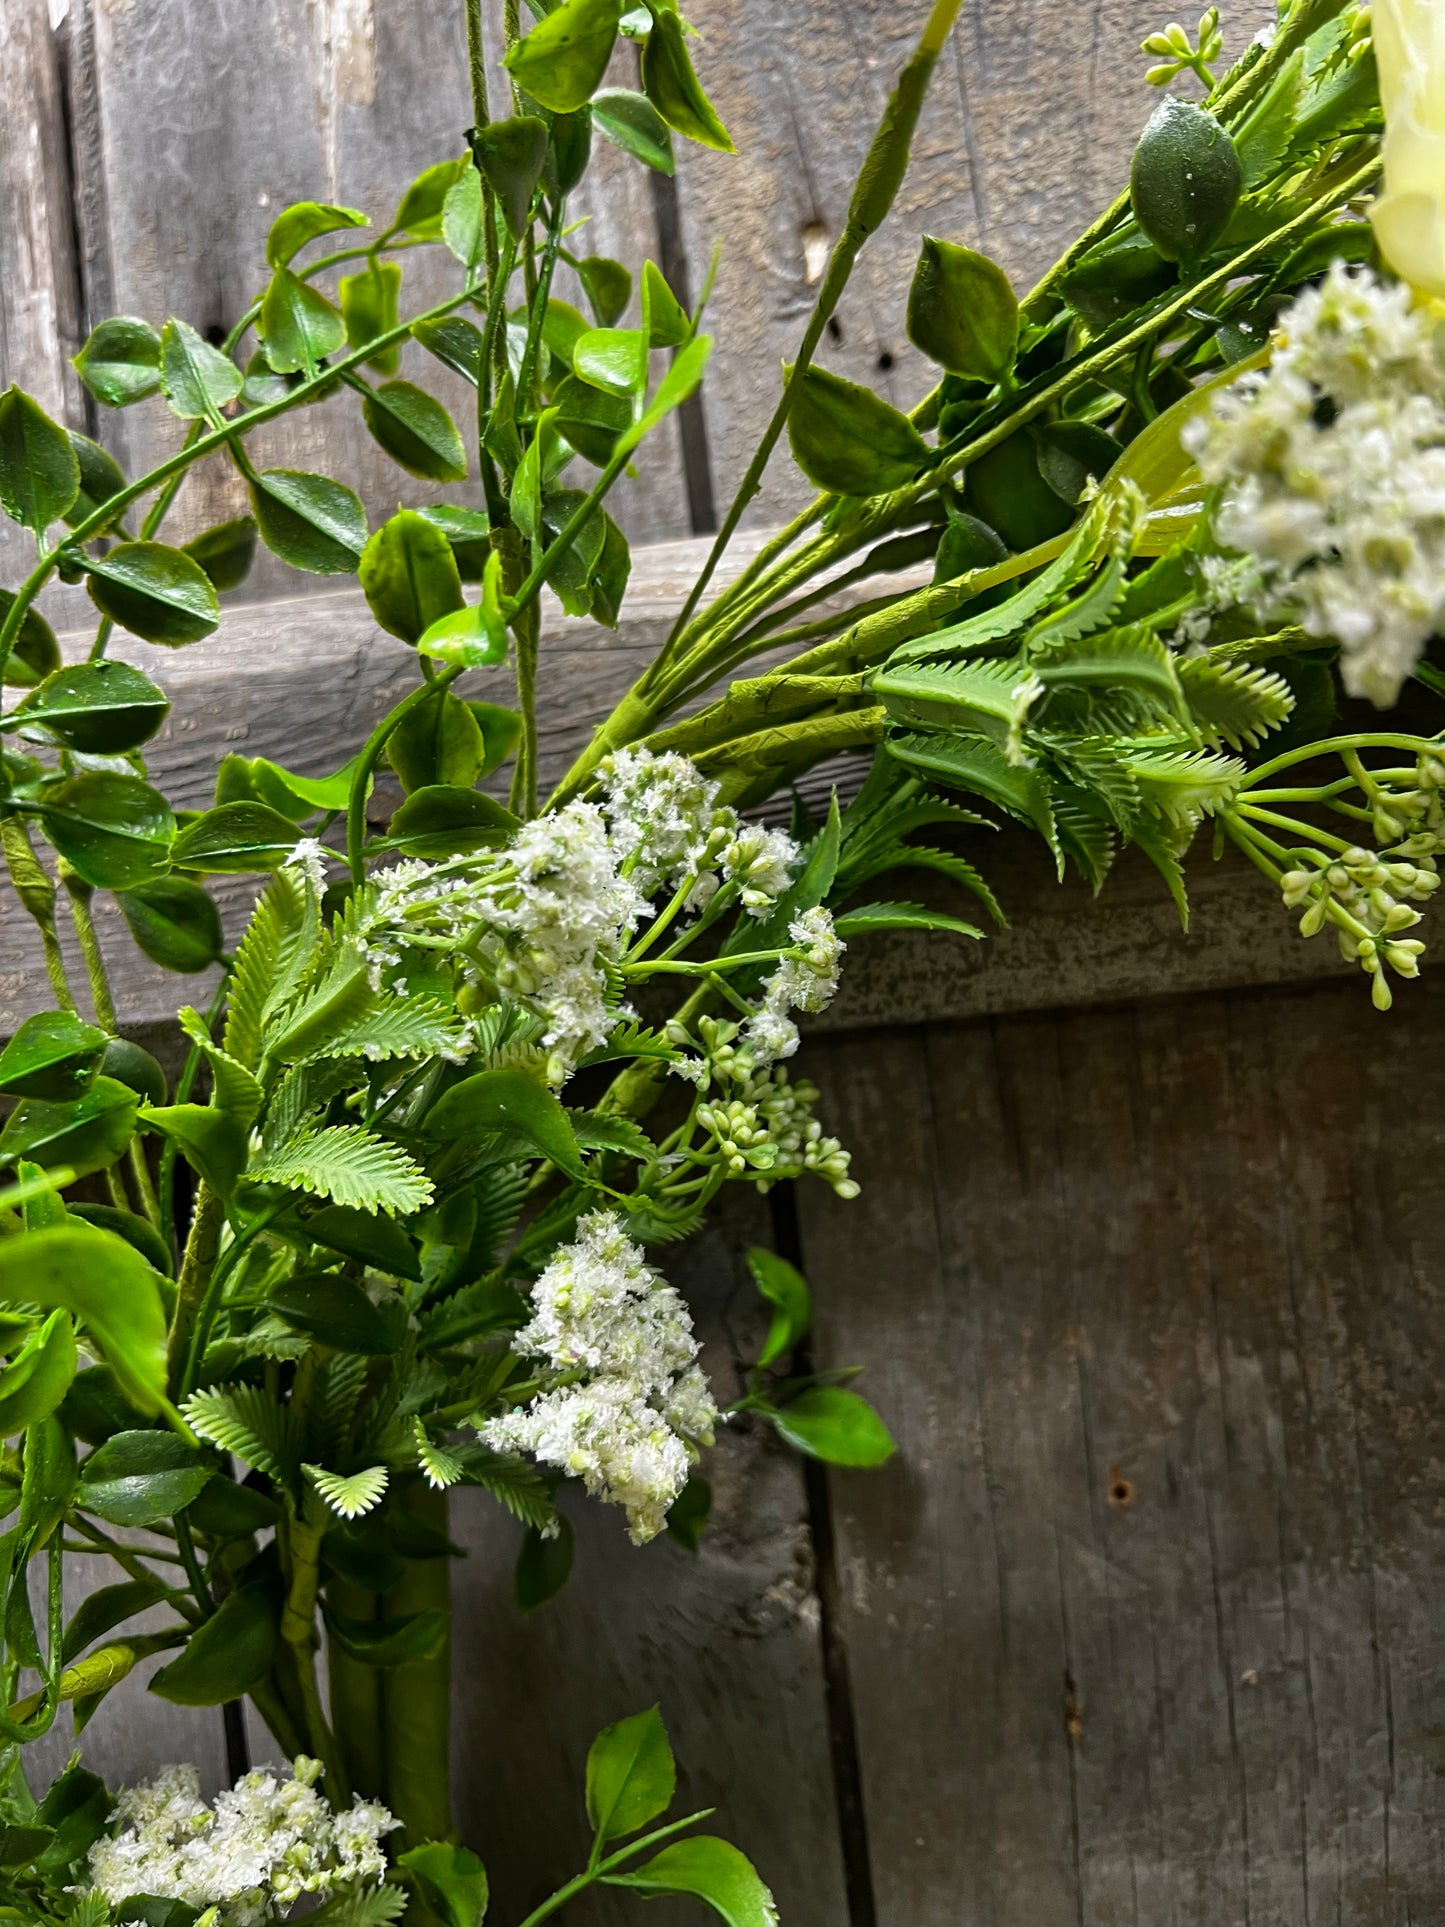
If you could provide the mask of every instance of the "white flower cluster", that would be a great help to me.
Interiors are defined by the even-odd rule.
[[[1445,622],[1445,324],[1425,305],[1413,305],[1411,290],[1336,262],[1321,285],[1305,292],[1280,318],[1270,367],[1240,379],[1184,430],[1184,442],[1209,482],[1226,484],[1214,524],[1219,542],[1258,561],[1261,585],[1250,600],[1259,617],[1296,619],[1309,634],[1338,639],[1345,687],[1383,707],[1392,704],[1430,635]]]
[[[113,1833],[95,1843],[89,1855],[90,1879],[112,1907],[135,1894],[177,1899],[196,1909],[220,1907],[226,1927],[255,1927],[280,1915],[302,1897],[381,1881],[387,1868],[379,1839],[399,1824],[383,1805],[358,1799],[348,1811],[335,1811],[316,1789],[321,1763],[300,1756],[289,1778],[253,1770],[209,1805],[201,1798],[197,1771],[192,1765],[167,1766],[155,1779],[121,1792],[112,1817]]]
[[[480,1435],[497,1449],[524,1452],[582,1479],[591,1494],[625,1506],[633,1542],[644,1543],[662,1530],[668,1511],[685,1484],[696,1444],[710,1444],[719,1414],[697,1360],[698,1348],[687,1307],[674,1288],[662,1281],[628,1237],[617,1213],[604,1209],[579,1220],[574,1242],[558,1250],[532,1287],[534,1318],[514,1336],[513,1348],[519,1355],[543,1358],[560,1372],[586,1372],[584,1380],[540,1393],[526,1407],[487,1422]]]
[[[601,774],[613,844],[623,870],[649,899],[664,891],[671,896],[691,877],[696,880],[688,898],[688,908],[702,909],[724,881],[738,884],[743,908],[761,918],[787,887],[799,859],[798,846],[785,831],[743,824],[731,807],[716,803],[720,785],[704,777],[688,758],[671,752],[657,754],[641,746],[618,751],[602,764]]]
[[[1305,938],[1317,934],[1328,921],[1334,924],[1342,956],[1359,964],[1372,980],[1372,998],[1377,1008],[1387,1011],[1393,1000],[1386,969],[1407,980],[1417,977],[1425,943],[1406,934],[1422,921],[1416,904],[1428,902],[1441,885],[1436,859],[1445,848],[1445,810],[1440,793],[1445,781],[1445,756],[1428,755],[1420,759],[1413,787],[1376,784],[1372,798],[1375,832],[1381,843],[1392,846],[1373,851],[1355,845],[1340,852],[1308,852],[1318,867],[1289,869],[1279,879],[1285,907],[1301,911],[1300,930]]]
[[[720,1088],[717,1098],[698,1105],[695,1118],[723,1156],[733,1177],[755,1173],[759,1190],[766,1191],[773,1183],[810,1173],[824,1179],[842,1199],[856,1198],[861,1187],[850,1177],[850,1155],[835,1137],[826,1136],[812,1110],[820,1091],[808,1080],[791,1081],[785,1064],[760,1065],[747,1041],[739,1043],[740,1025],[704,1017],[698,1025],[703,1055],[685,1058],[673,1068],[709,1094],[715,1081]],[[686,1032],[674,1026],[674,1042],[692,1043]]]
[[[745,1024],[745,1035],[756,1062],[762,1066],[794,1054],[800,1037],[789,1013],[793,1010],[816,1013],[826,1008],[837,991],[842,954],[847,947],[836,934],[832,913],[820,906],[804,912],[788,926],[793,944],[803,950],[804,955],[785,957],[764,985],[761,1005]]]

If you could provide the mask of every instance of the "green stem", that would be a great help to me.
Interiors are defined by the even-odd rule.
[[[450,1809],[449,1738],[452,1702],[450,1624],[450,1559],[406,1559],[402,1579],[383,1598],[382,1611],[386,1618],[418,1612],[440,1612],[446,1632],[434,1656],[408,1662],[382,1674],[382,1710],[388,1805],[401,1821],[407,1844],[450,1837],[454,1829]],[[395,1502],[402,1510],[445,1538],[447,1533],[447,1496],[415,1477],[402,1485]]]
[[[66,891],[85,966],[97,1024],[112,1036],[117,1035],[117,1018],[102,951],[94,925],[90,906],[95,891],[62,857],[58,865],[58,872]]]
[[[1426,753],[1439,753],[1442,744],[1435,740],[1395,732],[1377,732],[1330,738],[1284,752],[1252,771],[1242,789],[1241,795],[1252,791],[1278,771],[1330,754],[1372,749],[1397,749],[1416,756]]]
[[[319,1563],[322,1529],[301,1518],[292,1518],[284,1526],[291,1575],[280,1624],[281,1638],[291,1653],[298,1673],[309,1747],[324,1765],[327,1794],[333,1805],[349,1806],[352,1790],[322,1703],[316,1666],[317,1630],[315,1625],[320,1585]]]
[[[169,1249],[174,1253],[177,1249],[175,1217],[175,1190],[174,1177],[178,1148],[174,1139],[166,1138],[162,1145],[159,1170],[159,1227]],[[173,1100],[179,1105],[188,1101],[199,1074],[203,1059],[201,1048],[194,1043],[190,1045]],[[212,1035],[227,996],[229,977],[223,974],[206,1013],[206,1029]]]
[[[55,885],[36,854],[25,824],[18,816],[8,815],[0,819],[0,843],[13,888],[23,907],[35,923],[41,940],[46,969],[53,994],[61,1010],[76,1014],[76,1004],[68,980],[64,959],[55,925]]]
[[[176,1305],[168,1341],[167,1362],[168,1384],[172,1398],[181,1398],[191,1389],[189,1367],[191,1344],[197,1317],[216,1262],[225,1215],[223,1200],[202,1180],[197,1189],[194,1211],[186,1242],[178,1281]]]
[[[347,813],[347,861],[353,883],[359,885],[364,879],[365,811],[368,783],[391,735],[400,723],[416,708],[456,680],[463,670],[454,664],[432,679],[423,682],[384,717],[368,738],[357,760],[349,793]]]
[[[525,1918],[520,1927],[536,1927],[578,1894],[635,1856],[709,1817],[715,1809],[703,1809],[646,1835],[602,1860],[598,1860],[556,1892]]]

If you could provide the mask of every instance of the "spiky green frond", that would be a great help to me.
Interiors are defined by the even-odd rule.
[[[386,996],[362,1014],[358,1021],[338,1031],[309,1055],[313,1057],[356,1056],[376,1061],[398,1058],[445,1056],[456,1052],[463,1034],[444,1004],[429,998]]]
[[[1047,739],[1047,747],[1069,780],[1098,798],[1115,824],[1128,835],[1139,817],[1143,806],[1138,780],[1134,772],[1122,758],[1113,740],[1103,736],[1078,739]]]
[[[415,1417],[412,1422],[418,1462],[427,1483],[435,1489],[445,1490],[463,1478],[466,1468],[463,1458],[430,1438],[420,1417]]]
[[[673,1244],[683,1241],[694,1233],[703,1220],[706,1207],[696,1202],[670,1208],[651,1200],[647,1200],[629,1212],[627,1220],[628,1236],[644,1246]]]
[[[1017,689],[1029,672],[1015,657],[1000,659],[980,659],[941,663],[911,663],[882,670],[873,678],[872,691],[895,723],[990,737],[1000,741],[1006,738],[1018,711]]]
[[[242,1130],[249,1130],[260,1110],[264,1094],[261,1084],[250,1069],[214,1043],[203,1018],[192,1008],[184,1006],[179,1013],[179,1020],[184,1033],[202,1052],[211,1071],[214,1107],[238,1124]]]
[[[237,951],[231,979],[223,1047],[230,1056],[254,1072],[261,1057],[263,1013],[276,988],[294,974],[308,945],[312,913],[308,888],[292,869],[277,870],[257,903]]]
[[[273,1314],[265,1314],[245,1331],[232,1330],[225,1339],[208,1345],[203,1367],[204,1372],[220,1371],[223,1360],[233,1367],[243,1361],[258,1358],[289,1362],[302,1358],[314,1342],[307,1334],[298,1331]]]
[[[384,1884],[376,1887],[350,1887],[336,1894],[310,1918],[325,1927],[392,1927],[406,1911],[409,1903],[405,1890]]]
[[[260,1387],[238,1384],[224,1388],[214,1387],[191,1394],[182,1408],[184,1418],[198,1436],[279,1482],[289,1484],[296,1476],[301,1450],[299,1421],[292,1407],[275,1403]]]
[[[465,1475],[468,1483],[480,1486],[497,1499],[519,1520],[537,1529],[546,1527],[553,1519],[553,1506],[548,1486],[530,1462],[517,1457],[493,1452],[486,1448],[469,1448],[465,1454]]]
[[[971,792],[1034,827],[1054,846],[1053,816],[1047,779],[1038,771],[1011,764],[997,744],[980,737],[900,733],[887,738],[887,752],[906,765],[939,782]]]
[[[1222,742],[1235,751],[1254,747],[1271,731],[1283,725],[1296,704],[1292,690],[1281,676],[1253,665],[1219,663],[1204,657],[1179,659],[1177,672],[1190,713],[1206,740]]]
[[[360,1354],[339,1353],[332,1356],[317,1374],[307,1419],[307,1440],[315,1459],[324,1460],[342,1457],[348,1444],[353,1421],[367,1382],[367,1359]]]
[[[631,1019],[626,1019],[614,1028],[605,1043],[589,1053],[580,1060],[579,1069],[610,1062],[640,1059],[671,1062],[680,1054],[663,1035]]]
[[[1082,730],[1091,734],[1130,733],[1157,721],[1180,719],[1183,701],[1173,657],[1149,628],[1138,626],[1086,637],[1033,659],[1031,667],[1045,692],[1032,718],[1052,729]]]
[[[865,937],[899,931],[947,932],[981,940],[985,934],[981,929],[962,920],[913,902],[885,902],[854,907],[840,913],[836,919],[836,928],[840,937],[849,942]]]
[[[268,1154],[287,1143],[299,1134],[304,1123],[352,1082],[352,1073],[344,1061],[318,1060],[287,1070],[273,1091],[262,1129],[263,1146]]]
[[[587,1110],[573,1110],[568,1113],[576,1141],[585,1149],[613,1151],[643,1162],[656,1156],[657,1146],[641,1127],[630,1118]]]
[[[1110,822],[1089,805],[1088,797],[1060,785],[1055,794],[1055,809],[1059,837],[1064,849],[1097,894],[1102,887],[1114,860],[1117,848],[1116,834]]]
[[[374,1509],[385,1495],[389,1481],[388,1468],[379,1464],[345,1477],[312,1463],[305,1463],[302,1468],[320,1496],[331,1510],[347,1521],[357,1518]]]
[[[1131,841],[1145,854],[1161,875],[1178,910],[1182,931],[1188,932],[1190,916],[1188,899],[1181,858],[1175,843],[1165,829],[1157,823],[1146,817],[1140,819],[1133,830]]]
[[[1087,636],[1107,625],[1122,599],[1124,589],[1125,559],[1114,555],[1083,592],[1056,611],[1043,617],[1029,632],[1025,640],[1027,649],[1047,648]]]
[[[263,1158],[250,1174],[259,1182],[273,1183],[331,1199],[336,1203],[394,1215],[406,1215],[430,1202],[434,1187],[415,1160],[396,1145],[356,1125],[334,1125],[309,1130]]]
[[[978,898],[998,925],[1006,929],[1008,920],[990,887],[977,869],[965,859],[953,852],[925,845],[898,844],[882,846],[849,876],[850,888],[879,876],[907,868],[931,871],[946,876]]]
[[[297,999],[268,1022],[264,1039],[265,1057],[271,1063],[295,1063],[322,1054],[334,1041],[360,1026],[380,1002],[362,958],[344,950],[333,958],[328,968],[317,974]]]
[[[420,1344],[428,1351],[445,1352],[471,1341],[517,1330],[529,1317],[529,1304],[514,1288],[492,1275],[475,1280],[421,1314]]]
[[[1121,757],[1138,781],[1142,801],[1172,823],[1184,825],[1201,815],[1211,815],[1233,800],[1247,769],[1238,759],[1216,752],[1179,747],[1152,748],[1142,744],[1121,745]]]

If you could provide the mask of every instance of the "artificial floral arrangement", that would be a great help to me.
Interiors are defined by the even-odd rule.
[[[271,226],[263,290],[217,347],[183,321],[102,320],[75,363],[100,403],[167,407],[186,427],[176,452],[136,479],[13,387],[0,400],[0,505],[35,536],[36,566],[1,602],[4,858],[46,958],[55,1008],[24,1017],[0,1057],[0,1260],[5,1580],[6,1891],[28,1918],[261,1920],[307,1892],[355,1924],[416,1912],[473,1927],[486,1906],[482,1867],[452,1836],[446,1776],[448,1492],[478,1486],[525,1524],[518,1598],[535,1605],[566,1576],[562,1479],[622,1506],[634,1540],[702,1531],[708,1490],[694,1468],[723,1418],[752,1413],[806,1454],[866,1467],[892,1450],[878,1416],[841,1378],[789,1372],[812,1311],[803,1278],[768,1251],[750,1259],[773,1322],[742,1399],[720,1413],[682,1299],[659,1271],[726,1182],[854,1184],[809,1083],[789,1077],[798,1014],[828,1004],[846,945],[895,928],[984,935],[963,916],[869,894],[897,870],[934,872],[1002,923],[976,848],[1000,817],[1026,825],[1097,888],[1128,843],[1155,864],[1187,921],[1182,857],[1205,823],[1367,973],[1377,1006],[1420,967],[1419,908],[1439,886],[1445,743],[1401,729],[1335,733],[1336,685],[1388,708],[1407,678],[1442,693],[1426,650],[1445,613],[1445,17],[1425,0],[1294,0],[1226,73],[1217,11],[1145,42],[1161,90],[1122,193],[1021,302],[997,265],[959,243],[926,237],[907,299],[908,334],[941,373],[908,416],[813,360],[855,260],[896,196],[928,82],[961,0],[935,0],[873,140],[776,409],[672,635],[549,798],[538,792],[543,588],[571,615],[617,625],[630,553],[606,503],[638,447],[702,381],[712,343],[657,270],[575,253],[568,209],[597,136],[668,172],[676,135],[729,152],[675,0],[534,0],[526,32],[513,2],[501,50],[516,112],[489,118],[480,0],[465,0],[475,126],[411,186],[382,232],[349,207],[302,202]],[[298,570],[357,575],[385,648],[413,651],[418,680],[339,771],[320,778],[229,755],[208,811],[177,815],[144,771],[167,698],[117,651],[118,631],[179,648],[212,632],[258,541]],[[252,1700],[295,1777],[251,1776],[209,1809],[182,1773],[116,1802],[76,1763],[36,1809],[15,1762],[68,1704],[78,1731],[116,1682],[160,1651],[151,1690],[188,1706]],[[659,1719],[644,1713],[600,1736],[587,1775],[593,1859],[532,1921],[596,1880],[697,1896],[738,1927],[773,1918],[766,1888],[734,1848],[706,1837],[614,1847],[666,1810],[673,1766]],[[482,507],[442,499],[375,528],[342,480],[253,465],[249,433],[285,412],[350,400],[400,467],[441,487],[480,475]],[[143,952],[174,970],[224,969],[212,1006],[179,1014],[190,1052],[176,1087],[117,1027],[90,902],[110,890]],[[712,576],[783,433],[818,497],[717,593]],[[158,538],[186,476],[207,459],[241,471],[252,512],[176,547]],[[770,828],[747,812],[845,751],[867,776],[821,820]],[[65,665],[37,600],[53,577],[84,582],[101,618],[87,660]],[[455,258],[456,291],[424,314],[401,315],[403,260],[419,246]],[[203,879],[226,872],[270,875],[233,953]],[[399,363],[409,341],[475,389],[466,430]],[[105,1556],[125,1575],[65,1615],[63,1553]],[[384,759],[406,794],[380,835],[368,829],[367,798]],[[84,1014],[56,935],[63,902],[86,964]],[[637,43],[641,89],[604,85],[620,35]],[[577,272],[590,317],[551,292],[560,262]],[[240,1850],[247,1830],[286,1838],[274,1863]],[[931,586],[899,589],[898,571],[932,561]],[[173,1614],[162,1631],[125,1629],[156,1605]]]

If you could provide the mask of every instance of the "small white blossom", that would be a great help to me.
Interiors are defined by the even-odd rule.
[[[837,990],[841,958],[847,946],[837,937],[831,912],[820,905],[803,913],[790,924],[789,933],[794,945],[804,950],[803,957],[786,956],[764,984],[762,1005],[747,1022],[744,1035],[757,1063],[764,1064],[794,1054],[799,1036],[787,1013],[794,1009],[813,1013],[827,1008]]]
[[[302,838],[286,860],[288,866],[299,870],[319,897],[326,889],[325,861],[330,854],[318,840],[313,838]]]
[[[613,847],[625,872],[633,877],[644,896],[651,899],[661,891],[673,894],[689,876],[699,876],[715,859],[720,848],[736,830],[736,813],[716,804],[719,784],[703,777],[689,758],[673,753],[658,754],[639,746],[618,751],[603,763],[601,774]]]
[[[720,864],[729,880],[739,883],[743,908],[756,917],[764,916],[789,885],[800,858],[799,846],[786,831],[751,824],[742,827],[720,853]]]

